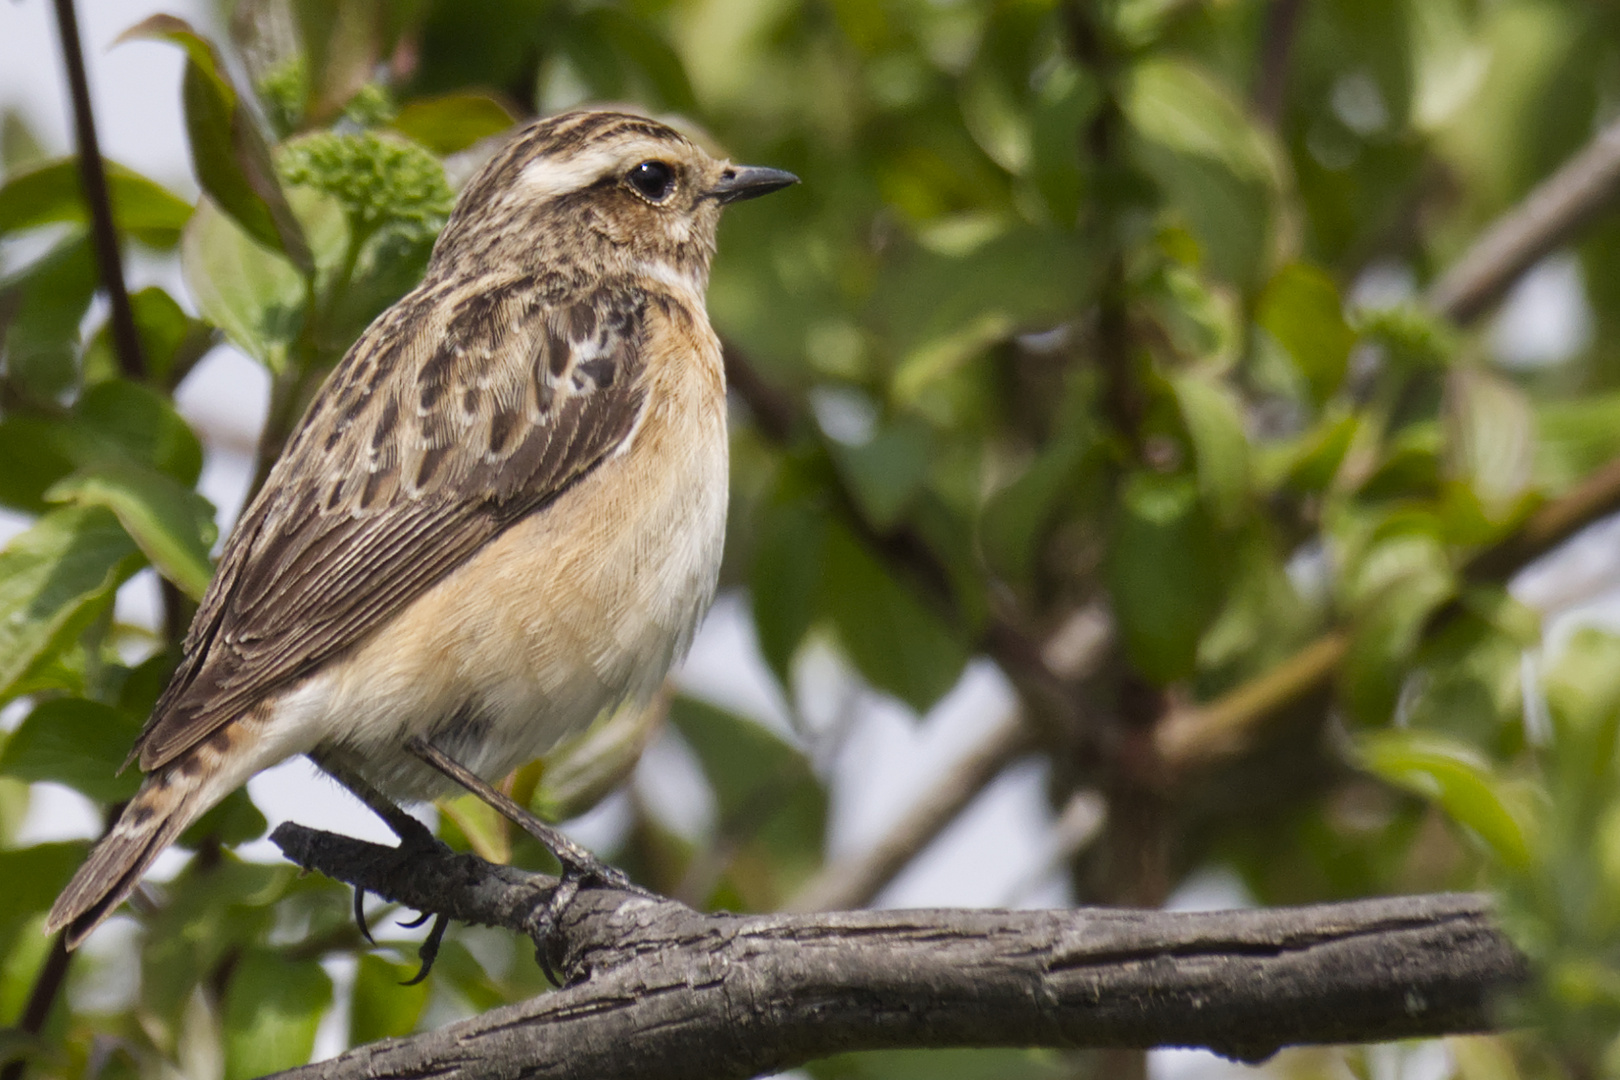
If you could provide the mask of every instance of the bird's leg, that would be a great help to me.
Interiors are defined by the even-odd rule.
[[[420,736],[406,741],[406,749],[433,768],[463,787],[531,835],[556,857],[563,869],[562,878],[545,909],[534,921],[534,936],[547,941],[555,930],[561,915],[577,893],[581,884],[593,881],[605,887],[661,900],[657,894],[635,884],[620,870],[602,861],[552,826],[544,822]],[[549,976],[549,965],[541,961]]]
[[[439,850],[444,846],[421,821],[405,811],[357,774],[345,766],[332,753],[316,751],[308,755],[315,764],[345,787],[381,818],[400,840],[402,847],[431,850]],[[416,977],[405,985],[413,985],[423,980],[431,969],[447,924],[447,917],[441,915],[419,950],[422,966]],[[365,890],[355,885],[354,914],[357,925],[368,942],[375,943],[364,916],[363,905]]]
[[[407,741],[406,748],[427,764],[469,791],[510,821],[526,831],[557,858],[565,869],[584,881],[595,881],[607,887],[651,896],[655,895],[631,882],[622,871],[603,862],[554,827],[544,822],[423,738],[416,737]]]
[[[378,816],[405,845],[415,847],[437,847],[440,843],[429,828],[418,819],[405,811],[346,765],[333,753],[315,750],[307,755],[316,765],[346,788]]]

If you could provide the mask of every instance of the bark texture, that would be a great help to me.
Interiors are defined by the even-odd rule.
[[[570,905],[550,945],[567,987],[427,1034],[377,1043],[282,1076],[303,1078],[556,1077],[626,1080],[739,1080],[840,1052],[886,1048],[1027,1046],[1070,1047],[1199,1046],[1252,1062],[1291,1044],[1372,1041],[1490,1029],[1495,1001],[1528,978],[1526,961],[1495,927],[1484,898],[1465,894],[1407,897],[1288,909],[1203,913],[1089,909],[1058,911],[920,910],[750,916],[699,913],[674,902],[590,888]],[[532,934],[556,879],[489,864],[469,854],[388,848],[285,824],[272,837],[296,863],[419,909]]]

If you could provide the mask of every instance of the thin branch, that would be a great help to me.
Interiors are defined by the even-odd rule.
[[[66,931],[56,935],[36,977],[29,997],[17,1026],[18,1030],[30,1036],[37,1036],[42,1032],[54,1004],[66,979],[71,957],[66,947]],[[27,1058],[19,1057],[5,1063],[0,1069],[0,1080],[21,1080],[27,1070]]]
[[[1291,56],[1305,0],[1271,0],[1267,7],[1261,46],[1260,69],[1253,97],[1255,112],[1268,127],[1275,129],[1281,120]]]
[[[76,14],[72,0],[54,0],[58,33],[70,86],[82,192],[91,217],[92,240],[104,289],[110,305],[111,338],[124,377],[137,381],[145,377],[145,363],[123,274],[120,245],[113,216],[103,160],[99,148]]]
[[[786,905],[785,910],[797,912],[828,911],[865,906],[925,848],[1007,767],[1034,747],[1031,730],[1016,709],[994,724],[967,753],[963,755],[877,844],[865,851],[825,865]]]
[[[1286,1044],[1371,1041],[1491,1029],[1495,1002],[1527,981],[1527,962],[1493,926],[1486,900],[1469,894],[1410,897],[1290,909],[1195,914],[1099,909],[1035,912],[945,910],[760,916],[704,915],[675,903],[594,888],[581,894],[563,917],[557,949],[569,986],[426,1034],[381,1042],[281,1076],[303,1080],[380,1080],[391,1077],[612,1077],[616,1080],[739,1080],[853,1050],[963,1046],[1127,1047],[1204,1046],[1243,1060],[1259,1061]],[[426,857],[285,824],[272,837],[295,862],[415,907],[529,933],[556,880],[448,853]]]
[[[1470,322],[1494,305],[1524,272],[1567,240],[1620,192],[1620,119],[1608,125],[1582,150],[1490,228],[1430,289],[1424,298],[1429,307],[1461,323]]]
[[[1267,718],[1330,682],[1349,646],[1348,632],[1338,628],[1326,633],[1264,673],[1206,704],[1175,708],[1158,724],[1154,744],[1165,762],[1177,770],[1205,766],[1242,750]],[[1477,554],[1463,566],[1464,579],[1473,582],[1502,582],[1595,522],[1620,510],[1620,459],[1595,471],[1572,491],[1540,508],[1511,536]],[[1431,632],[1461,612],[1461,605],[1455,600],[1437,610],[1427,624]]]

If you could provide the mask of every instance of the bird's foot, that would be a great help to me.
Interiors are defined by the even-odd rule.
[[[630,893],[650,899],[662,899],[658,894],[634,883],[623,871],[604,862],[551,825],[543,821],[424,739],[412,738],[406,747],[416,756],[469,791],[533,837],[557,859],[562,868],[559,884],[545,905],[535,915],[531,923],[531,934],[538,944],[537,959],[546,976],[561,986],[550,959],[556,935],[563,915],[582,887],[593,886]]]

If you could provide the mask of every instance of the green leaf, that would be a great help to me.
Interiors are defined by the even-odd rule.
[[[0,551],[0,700],[5,699],[16,682],[37,662],[73,638],[103,606],[111,602],[114,590],[141,565],[139,552],[114,515],[101,507],[70,507],[47,513]]]
[[[166,397],[146,386],[122,380],[111,380],[88,388],[75,406],[71,435],[64,445],[80,468],[131,460],[152,467],[188,487],[196,483],[202,468],[202,446],[196,435]]]
[[[203,318],[223,330],[232,343],[276,373],[286,368],[288,347],[301,330],[307,293],[305,283],[293,265],[262,246],[228,216],[206,200],[201,203],[181,238],[181,261],[185,280]]]
[[[1021,329],[1048,329],[1083,307],[1095,274],[1095,258],[1072,230],[1025,228],[1012,229],[967,251],[942,255],[919,248],[907,250],[885,267],[871,301],[874,321],[886,331],[896,352],[903,357],[893,376],[893,391],[898,402],[910,402],[933,384],[979,354],[988,345]]]
[[[967,658],[967,650],[943,622],[908,589],[900,584],[844,528],[828,525],[821,593],[823,608],[831,618],[849,658],[872,685],[898,697],[921,713],[929,708],[954,685]]]
[[[113,379],[91,386],[82,395],[69,416],[49,419],[21,414],[0,420],[0,499],[0,503],[36,514],[46,510],[46,489],[76,470],[135,463],[155,469],[187,487],[194,484],[201,471],[202,452],[199,440],[165,397],[143,385]]]
[[[210,198],[260,243],[283,254],[306,277],[314,274],[314,262],[301,228],[278,184],[267,145],[250,111],[243,106],[214,46],[178,17],[156,14],[124,32],[119,41],[142,39],[166,40],[183,48],[188,56],[181,88],[191,157],[197,180]]]
[[[415,975],[414,965],[393,963],[376,954],[363,954],[359,957],[351,998],[349,1032],[349,1046],[359,1046],[385,1038],[407,1035],[414,1030],[427,1002],[430,987],[426,981],[410,986],[403,985]]]
[[[213,573],[209,552],[218,535],[213,507],[207,500],[160,472],[132,463],[108,465],[76,474],[56,484],[45,496],[51,502],[71,502],[84,506],[103,506],[112,511],[157,570],[194,600],[200,600]]]
[[[0,235],[49,224],[67,223],[88,224],[88,214],[81,192],[77,158],[68,158],[13,176],[0,189]],[[157,247],[171,247],[178,241],[180,232],[192,211],[192,205],[148,178],[114,162],[105,161],[106,175],[115,224],[121,232]]]
[[[42,403],[60,400],[73,388],[77,380],[79,329],[100,280],[88,242],[81,236],[73,236],[0,287],[0,329],[4,334],[5,366],[11,382]]]
[[[905,513],[923,486],[932,463],[930,432],[919,420],[904,420],[885,428],[861,446],[834,445],[832,455],[867,519],[881,531],[891,528]]]
[[[249,949],[236,964],[225,994],[224,1019],[225,1080],[247,1080],[309,1062],[319,1021],[332,999],[332,983],[316,960],[289,960],[278,953],[263,949]]]
[[[1216,380],[1195,374],[1180,374],[1171,378],[1171,385],[1194,450],[1199,491],[1218,524],[1230,528],[1240,521],[1248,504],[1249,488],[1249,446],[1240,403],[1230,389]]]
[[[987,563],[1014,582],[1029,582],[1036,570],[1036,560],[1065,495],[1074,489],[1077,471],[1092,444],[1089,437],[1071,435],[1053,440],[1022,475],[992,496],[984,508],[979,528],[980,542]]]
[[[755,545],[753,565],[749,577],[749,595],[754,622],[762,653],[783,686],[791,685],[791,664],[804,636],[814,621],[825,556],[826,515],[801,499],[765,505]]]
[[[205,813],[186,829],[176,841],[176,845],[194,850],[203,847],[234,846],[263,836],[268,826],[267,820],[254,804],[245,787],[237,789]]]
[[[1553,493],[1561,492],[1573,486],[1590,473],[1620,455],[1620,393],[1582,395],[1579,399],[1536,403],[1535,426],[1538,432],[1534,473],[1537,486]]]
[[[23,415],[0,418],[0,458],[5,464],[0,470],[0,504],[31,514],[43,513],[47,507],[43,494],[49,486],[73,470],[75,462],[56,445],[64,437],[59,429],[66,426],[62,422]]]
[[[1489,519],[1506,522],[1522,509],[1532,481],[1536,440],[1534,413],[1524,392],[1506,380],[1480,368],[1459,366],[1448,372],[1442,414],[1447,470],[1451,476],[1466,483]]]
[[[767,857],[732,863],[733,884],[753,908],[772,909],[820,864],[827,798],[802,752],[759,724],[690,698],[678,697],[670,706],[670,720],[696,755],[718,802],[722,845],[734,848],[758,842]]]
[[[1222,594],[1222,566],[1212,523],[1201,505],[1193,477],[1137,472],[1125,481],[1103,568],[1128,657],[1142,675],[1161,684],[1188,677],[1193,672],[1200,637],[1218,612]]]
[[[153,286],[141,290],[130,296],[132,312],[146,362],[148,377],[156,384],[171,388],[177,385],[200,359],[217,343],[216,333],[206,323],[188,316],[175,300],[160,288]],[[102,326],[86,351],[85,382],[94,383],[116,376],[119,370],[112,343],[112,330],[110,322]]]
[[[436,97],[415,99],[405,104],[391,123],[392,128],[440,155],[448,155],[460,152],[482,140],[507,130],[515,121],[503,105],[490,96],[474,93],[456,93]]]
[[[1256,320],[1287,352],[1303,374],[1318,405],[1327,399],[1342,383],[1356,335],[1346,321],[1337,287],[1329,275],[1309,264],[1297,262],[1284,266],[1272,277],[1260,299]]]
[[[1355,742],[1360,765],[1393,785],[1437,802],[1454,820],[1480,838],[1503,865],[1516,872],[1530,868],[1531,852],[1524,808],[1516,807],[1508,784],[1496,775],[1489,762],[1470,745],[1430,733],[1410,730],[1385,730],[1361,734]]]
[[[122,711],[92,700],[68,697],[49,700],[35,707],[0,751],[0,773],[27,782],[49,781],[68,785],[96,802],[110,803],[130,798],[140,784],[140,772],[128,768],[118,775],[141,728],[140,722]]]
[[[646,20],[612,7],[603,6],[583,10],[575,24],[577,33],[569,36],[574,40],[587,35],[596,37],[615,59],[624,61],[637,68],[664,108],[689,114],[698,110],[698,104],[680,56],[664,37],[652,31]]]
[[[548,752],[542,761],[524,768],[534,768],[531,793],[525,798],[520,791],[525,773],[521,770],[514,786],[514,797],[550,821],[568,820],[587,812],[615,790],[634,770],[646,748],[662,728],[668,702],[659,694],[646,704],[630,701],[577,736],[569,738]]]
[[[0,850],[0,881],[7,883],[0,890],[0,956],[7,956],[16,943],[18,933],[28,927],[30,917],[48,911],[56,896],[83,860],[87,844],[81,841],[40,844],[20,849]]]
[[[1126,81],[1123,105],[1137,140],[1137,155],[1145,168],[1185,216],[1216,274],[1247,288],[1258,284],[1264,277],[1271,252],[1277,192],[1280,187],[1281,155],[1225,88],[1183,61],[1155,57],[1136,64]]]

